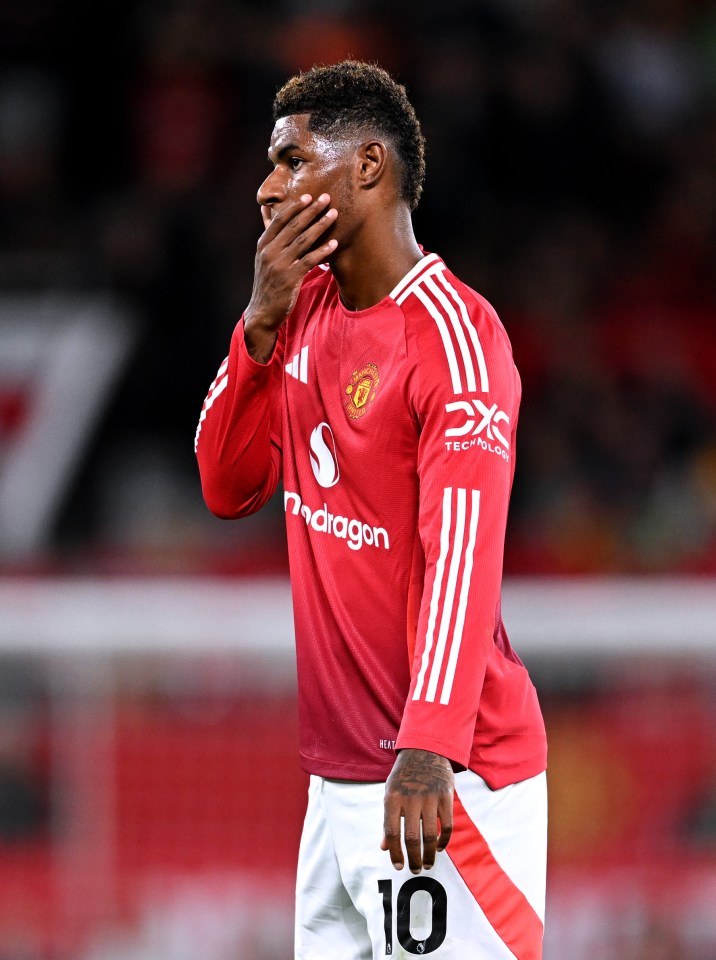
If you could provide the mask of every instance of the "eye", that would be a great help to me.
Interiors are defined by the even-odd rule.
[[[304,161],[301,157],[294,156],[290,158],[289,163],[292,170],[297,170],[301,167]]]

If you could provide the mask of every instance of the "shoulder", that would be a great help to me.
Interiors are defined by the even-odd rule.
[[[422,370],[421,379],[443,379],[451,392],[457,394],[489,391],[491,378],[506,368],[513,368],[511,345],[504,328],[494,308],[486,299],[453,274],[441,259],[433,254],[421,261],[422,267],[408,282],[396,289],[395,300],[405,316],[406,334],[416,362]]]

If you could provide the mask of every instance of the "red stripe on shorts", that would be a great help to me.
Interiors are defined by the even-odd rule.
[[[514,884],[496,861],[485,839],[468,815],[456,793],[454,799],[454,829],[447,852],[458,871],[491,925],[518,960],[542,960],[543,923],[523,894]]]

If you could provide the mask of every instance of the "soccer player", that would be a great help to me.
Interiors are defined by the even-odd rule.
[[[503,545],[512,478],[520,383],[505,330],[489,303],[458,279],[436,253],[425,253],[415,240],[411,220],[424,179],[424,138],[404,88],[377,66],[348,61],[308,71],[287,81],[274,100],[269,173],[257,193],[265,227],[257,248],[252,296],[202,409],[195,445],[206,503],[218,517],[239,518],[261,509],[283,479],[297,646],[301,761],[312,777],[298,863],[295,956],[301,960],[348,960],[434,954],[437,960],[537,959],[541,957],[546,857],[546,736],[534,688],[502,625],[500,605]],[[455,204],[470,184],[455,184]]]

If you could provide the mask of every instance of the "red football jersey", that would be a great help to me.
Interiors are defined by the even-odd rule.
[[[362,781],[386,779],[398,748],[411,747],[434,751],[474,770],[494,788],[540,773],[546,766],[545,731],[536,695],[525,668],[510,646],[499,612],[504,538],[514,466],[514,444],[521,388],[507,335],[492,307],[451,273],[436,254],[422,258],[387,298],[369,309],[351,312],[342,305],[333,275],[324,267],[313,269],[306,277],[268,364],[258,364],[246,352],[241,321],[202,410],[196,441],[204,495],[210,509],[221,517],[241,517],[256,511],[272,496],[283,474],[297,651],[301,753],[303,769],[323,776]]]

